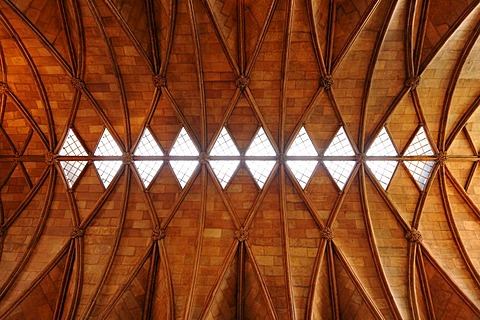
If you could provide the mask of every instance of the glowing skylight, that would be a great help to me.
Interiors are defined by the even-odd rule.
[[[408,169],[421,189],[423,190],[425,186],[430,175],[432,169],[435,163],[434,161],[405,161],[405,164]]]
[[[405,161],[406,166],[421,189],[423,190],[427,182],[430,175],[432,169],[435,163],[434,161]],[[423,127],[420,127],[414,138],[405,152],[405,156],[412,156],[433,155],[433,151],[426,135]]]
[[[327,169],[339,188],[343,190],[344,187],[355,165],[355,161],[340,161],[337,160],[333,161],[323,161]],[[325,152],[325,156],[354,156],[355,154],[353,149],[343,127],[341,127],[332,141]]]
[[[368,161],[366,162],[368,166],[372,172],[383,188],[386,190],[398,164],[397,161],[389,161],[376,160],[372,161]]]
[[[222,187],[223,188],[225,188],[228,183],[235,172],[240,162],[239,160],[212,160],[211,159],[210,164],[212,168]]]
[[[258,186],[262,189],[264,185],[270,174],[272,170],[275,165],[276,161],[268,160],[248,160],[247,159],[246,164]]]
[[[101,160],[99,161],[94,161],[94,164],[105,188],[107,188],[110,184],[122,165],[122,161],[116,160]],[[107,129],[105,129],[94,153],[95,156],[122,156],[122,152],[110,133]]]
[[[246,156],[276,156],[275,150],[273,148],[263,128],[260,128],[254,138],[246,153]]]
[[[212,149],[210,153],[211,156],[240,156],[240,152],[225,127],[221,131],[219,136],[215,142]],[[211,160],[210,164],[214,172],[222,187],[225,188],[228,183],[235,172],[240,162],[239,160]]]
[[[87,156],[87,152],[86,151],[75,134],[72,129],[69,129],[67,136],[65,140],[59,153],[59,155],[64,156]]]
[[[386,190],[393,175],[395,171],[397,165],[397,161],[372,160],[374,161],[368,161],[366,162],[368,166],[376,178],[384,189]],[[374,141],[372,145],[369,149],[366,154],[368,156],[397,156],[396,150],[388,133],[384,127]]]
[[[139,143],[134,152],[134,156],[164,156],[163,152],[148,128],[147,127],[144,131]],[[143,160],[139,161],[134,161],[135,166],[138,172],[145,187],[148,187],[163,164],[163,160]]]
[[[65,140],[59,153],[59,155],[64,156],[86,156],[88,155],[85,149],[80,142],[78,138],[75,134],[72,129],[69,129]],[[76,181],[87,164],[87,161],[60,161],[60,164],[63,170],[64,175],[67,181],[70,188],[72,188]]]
[[[156,141],[148,128],[147,127],[144,131],[139,143],[134,152],[134,155],[139,156],[162,156],[164,155],[160,147]]]
[[[314,160],[288,160],[287,163],[293,174],[303,189],[305,188],[317,165],[318,161]]]
[[[343,127],[341,127],[332,141],[325,152],[324,156],[354,156],[355,154],[348,138],[345,132]]]
[[[184,188],[187,183],[195,171],[196,167],[197,167],[198,161],[184,160],[172,160],[171,159],[170,164],[174,172],[176,177],[182,188]]]
[[[100,160],[102,161],[94,161],[94,164],[98,172],[103,184],[106,189],[110,184],[121,167],[122,165],[122,161]]]
[[[420,128],[412,141],[407,149],[405,153],[405,156],[414,156],[429,155],[433,155],[433,152],[430,144],[426,135],[423,127],[420,127]]]
[[[307,132],[303,126],[302,127],[297,135],[294,140],[286,155],[289,156],[319,156]],[[318,161],[314,160],[288,160],[287,163],[291,170],[293,174],[303,189],[305,188],[313,173],[317,165]]]
[[[85,161],[60,161],[60,164],[62,168],[69,186],[71,189],[87,164],[89,162]]]
[[[170,152],[171,157],[172,156],[198,156],[199,153],[195,145],[190,137],[186,131],[185,128],[182,128]]]
[[[276,156],[275,151],[263,128],[260,128],[257,132],[251,144],[246,153],[246,156]],[[246,162],[247,166],[259,187],[262,189],[271,172],[276,162],[272,160],[247,160]]]
[[[384,127],[379,134],[369,149],[366,154],[368,156],[396,156],[397,154],[396,150],[389,135]]]
[[[107,129],[105,129],[97,147],[94,154],[96,156],[122,156],[122,152],[118,145],[115,141],[110,133]]]
[[[340,189],[343,190],[344,187],[355,165],[355,161],[323,161],[327,169]]]
[[[135,167],[136,167],[138,172],[145,187],[148,188],[148,187],[154,178],[157,173],[161,168],[163,164],[163,160],[143,160],[141,161],[134,161]]]
[[[287,153],[287,156],[317,156],[318,154],[307,132],[303,126],[297,135]]]
[[[225,127],[221,130],[221,131],[219,136],[216,141],[210,153],[211,156],[239,156],[240,152],[239,151]]]

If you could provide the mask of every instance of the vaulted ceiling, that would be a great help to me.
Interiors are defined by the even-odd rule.
[[[0,0],[0,318],[25,319],[148,319],[480,319],[480,110],[480,1],[472,0]],[[423,151],[411,151],[423,140]]]

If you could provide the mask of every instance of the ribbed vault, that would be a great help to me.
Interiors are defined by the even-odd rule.
[[[427,319],[480,319],[480,79],[480,2],[476,0],[141,0],[0,0],[0,318],[25,319]]]

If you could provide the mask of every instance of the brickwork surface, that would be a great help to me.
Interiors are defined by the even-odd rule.
[[[0,319],[94,318],[117,319],[372,319],[428,319],[434,313],[437,319],[480,319],[480,171],[478,167],[480,144],[480,51],[479,38],[480,4],[472,0],[407,1],[381,0],[304,1],[300,0],[152,0],[146,1],[124,0],[13,0],[0,2]],[[398,153],[390,159],[399,164],[387,187],[366,169],[368,146],[385,127]],[[239,165],[226,186],[220,184],[211,169],[214,158],[209,153],[223,127],[228,131],[239,151]],[[318,154],[309,156],[287,154],[290,142],[304,127]],[[419,127],[423,128],[434,150],[427,156],[404,156]],[[327,149],[342,126],[353,146],[353,155],[324,156]],[[339,188],[325,161],[355,163],[355,172]],[[185,129],[199,153],[190,157],[170,155],[180,131]],[[272,155],[246,154],[257,131],[262,129],[274,147]],[[246,164],[253,158],[276,162],[275,169],[260,183]],[[426,181],[416,182],[406,165],[406,161],[430,161],[435,164]],[[163,152],[141,157],[134,151],[147,128]],[[115,157],[94,153],[106,128],[121,150]],[[74,157],[60,152],[71,129],[87,154]],[[96,167],[97,161],[122,162],[106,188]],[[301,168],[291,168],[291,161],[319,161],[308,182],[295,180]],[[163,164],[146,182],[137,166],[146,156]],[[195,173],[179,182],[175,166],[184,159],[198,163]],[[83,161],[84,169],[72,174],[64,173],[65,161]]]

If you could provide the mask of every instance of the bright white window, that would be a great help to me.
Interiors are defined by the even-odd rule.
[[[174,143],[170,153],[171,156],[198,156],[199,153],[195,145],[185,129],[186,128],[182,128],[177,138]],[[192,160],[171,160],[170,164],[177,179],[181,187],[184,188],[194,173],[198,163],[198,161]]]
[[[287,156],[319,156],[305,128],[304,129],[303,125],[299,132],[295,138],[291,146],[287,152]],[[314,160],[288,160],[287,163],[293,174],[303,189],[306,187],[317,165],[318,161]]]
[[[82,145],[78,138],[75,134],[72,129],[69,129],[67,136],[65,140],[59,153],[59,155],[64,156],[86,156],[88,155],[85,149]],[[60,164],[63,170],[64,175],[70,188],[72,188],[86,166],[88,161],[61,161]]]
[[[88,162],[86,161],[60,161],[60,164],[63,170],[66,179],[70,188],[72,188],[76,181],[79,177],[83,170],[86,166]]]
[[[275,165],[276,161],[266,160],[248,160],[247,159],[246,164],[251,173],[260,189],[263,188],[264,185]]]
[[[263,128],[259,128],[253,140],[246,153],[246,156],[252,157],[259,156],[276,156],[275,151]],[[258,186],[262,188],[270,175],[275,165],[276,161],[272,160],[247,160],[246,164]]]
[[[221,131],[219,136],[215,142],[212,149],[210,153],[211,156],[240,156],[240,152],[225,127]],[[211,160],[210,163],[215,175],[221,184],[222,188],[225,188],[236,170],[241,161],[238,160]]]
[[[135,156],[164,156],[163,152],[148,128],[146,128],[143,133],[138,145],[135,150],[134,153]],[[138,161],[134,161],[135,166],[138,172],[145,187],[148,187],[158,172],[161,168],[163,164],[163,160],[142,160]]]
[[[94,164],[105,188],[109,186],[120,169],[122,165],[122,161],[116,160],[102,160],[100,161],[94,161]],[[118,145],[113,138],[109,131],[105,129],[100,140],[98,145],[94,153],[95,156],[122,156],[122,152]]]
[[[366,161],[367,165],[370,169],[385,191],[389,184],[397,166],[397,161],[373,160],[371,161]],[[396,156],[397,152],[389,135],[385,128],[382,128],[382,130],[374,141],[372,145],[369,149],[366,154],[368,156]]]
[[[323,161],[328,171],[340,189],[343,190],[344,187],[355,165],[355,161],[334,160],[330,161]],[[353,149],[343,127],[341,127],[335,136],[325,152],[325,156],[354,156],[355,154]]]
[[[434,161],[405,161],[406,166],[421,189],[423,190],[427,182],[431,172],[435,163]],[[405,152],[405,156],[413,156],[432,155],[434,154],[423,127],[420,127],[414,138]]]

